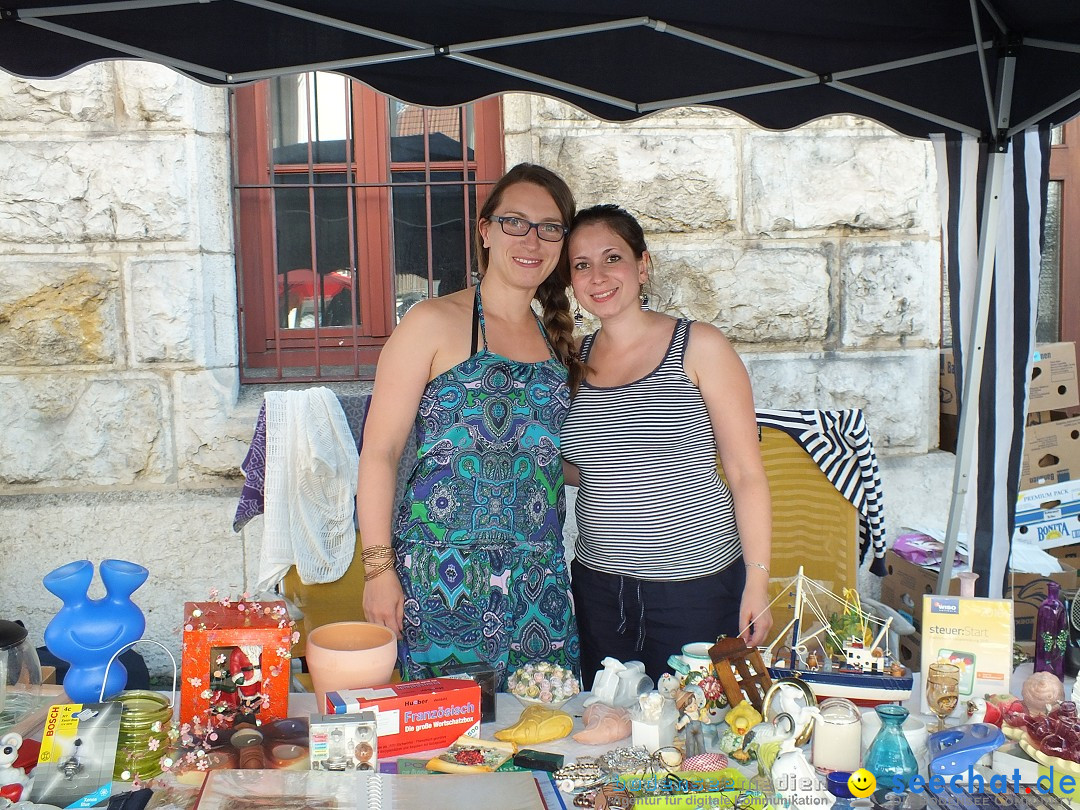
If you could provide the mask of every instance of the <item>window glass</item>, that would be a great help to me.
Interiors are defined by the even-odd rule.
[[[475,224],[476,196],[475,186],[463,184],[461,171],[433,171],[430,186],[424,186],[424,172],[394,172],[393,206],[396,315],[398,320],[419,300],[456,291],[465,288],[471,252],[469,241]],[[469,173],[469,179],[475,179],[475,173]]]
[[[235,191],[238,285],[243,355],[242,380],[370,379],[383,344],[403,314],[420,299],[461,290],[468,284],[475,268],[472,241],[476,209],[503,170],[501,110],[498,98],[452,109],[427,109],[399,102],[340,76],[320,73],[279,78],[233,90]]]
[[[272,145],[275,149],[292,145],[303,145],[305,154],[308,142],[344,141],[347,135],[350,107],[350,93],[349,80],[345,77],[327,73],[309,73],[293,76],[279,77],[271,80],[271,116]],[[302,160],[294,160],[290,162],[307,162],[306,153]]]

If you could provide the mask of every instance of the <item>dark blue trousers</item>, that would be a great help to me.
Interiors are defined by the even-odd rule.
[[[679,653],[684,644],[697,641],[714,642],[719,635],[735,636],[738,632],[738,613],[745,580],[745,567],[741,557],[719,573],[697,579],[678,581],[646,580],[597,572],[573,559],[571,567],[571,580],[581,642],[581,660],[583,688],[590,688],[603,658],[610,656],[622,661],[641,660],[648,674],[656,683],[662,673],[673,671],[666,661],[670,655]]]

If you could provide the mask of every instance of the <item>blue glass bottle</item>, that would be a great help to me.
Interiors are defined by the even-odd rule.
[[[902,727],[909,714],[906,708],[892,704],[882,704],[874,708],[881,722],[881,727],[871,744],[864,758],[863,767],[875,775],[879,794],[896,790],[897,778],[906,787],[918,771],[918,765],[915,755],[903,733]]]

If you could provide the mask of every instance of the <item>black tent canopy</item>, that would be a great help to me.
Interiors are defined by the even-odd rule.
[[[351,0],[123,0],[58,4],[42,0],[0,0],[0,67],[22,77],[56,77],[97,59],[140,58],[165,64],[207,83],[232,84],[309,70],[333,70],[356,78],[387,94],[424,106],[456,105],[501,92],[537,92],[560,98],[606,120],[629,120],[663,108],[706,103],[732,110],[764,127],[783,130],[835,112],[866,116],[910,136],[926,137],[932,132],[992,133],[998,131],[992,89],[1009,69],[1013,100],[1007,128],[1009,135],[1048,118],[1062,122],[1080,110],[1080,8],[1066,0],[941,0],[840,2],[653,0],[550,0],[544,3],[432,0],[361,2]]]
[[[226,85],[311,70],[337,71],[410,103],[427,106],[457,105],[502,92],[532,92],[560,98],[602,119],[624,121],[676,106],[711,105],[732,111],[766,128],[785,129],[841,112],[871,118],[904,135],[923,138],[942,132],[955,143],[979,138],[983,145],[976,173],[964,173],[966,149],[938,150],[948,168],[950,222],[945,234],[961,395],[961,422],[945,559],[938,589],[947,582],[969,481],[976,480],[974,557],[981,593],[1000,594],[1014,514],[1025,387],[1033,330],[1020,328],[1032,309],[1031,254],[1021,252],[1031,241],[1013,207],[1000,205],[1011,181],[1022,193],[1026,166],[1015,158],[1031,151],[1025,133],[1064,122],[1080,112],[1080,4],[1074,0],[822,0],[810,3],[791,0],[548,0],[542,3],[496,0],[129,0],[57,4],[42,0],[0,0],[0,69],[25,78],[55,78],[93,61],[128,58],[158,61],[203,82]],[[950,206],[973,205],[967,184],[983,189],[981,211],[965,219],[978,223],[978,255],[965,259],[963,221]],[[1027,198],[1037,224],[1046,181],[1034,160]],[[1005,248],[1010,250],[1008,288],[995,287],[995,257],[1001,266]],[[994,405],[991,389],[1006,378],[1017,394]],[[1007,376],[999,355],[1007,338],[1017,343]],[[1016,325],[999,323],[1013,314]]]

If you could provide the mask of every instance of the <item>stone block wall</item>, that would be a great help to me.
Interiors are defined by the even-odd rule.
[[[96,65],[55,81],[24,81],[0,74],[0,242],[0,570],[0,585],[10,617],[26,621],[36,642],[60,603],[40,585],[45,573],[73,559],[122,558],[148,567],[151,577],[135,596],[148,618],[148,635],[177,647],[183,600],[206,598],[210,586],[238,594],[244,588],[251,548],[231,530],[242,460],[258,406],[257,398],[241,399],[237,370],[237,315],[229,181],[227,92],[198,85],[167,69],[130,61]],[[168,668],[162,654],[149,646],[144,652],[156,671]]]
[[[148,635],[178,648],[182,601],[205,598],[211,588],[237,594],[254,580],[262,526],[257,518],[241,536],[231,532],[243,458],[264,388],[239,386],[227,96],[153,65],[119,62],[96,65],[55,81],[26,81],[0,75],[0,291],[0,585],[12,617],[27,620],[36,643],[60,603],[40,586],[43,575],[71,559],[116,557],[142,563],[152,573],[135,598],[149,616]],[[541,97],[511,96],[505,100],[507,166],[526,159],[550,165],[568,179],[582,204],[616,201],[642,217],[655,258],[652,297],[660,309],[715,323],[729,335],[748,365],[759,404],[793,408],[863,407],[881,455],[891,535],[916,517],[945,520],[951,457],[936,452],[936,383],[940,306],[936,183],[929,145],[898,137],[864,120],[830,119],[787,133],[766,132],[718,111],[690,109],[658,114],[631,125],[608,125]],[[154,671],[165,672],[168,661],[153,647],[145,651]]]
[[[781,408],[863,408],[880,457],[890,538],[911,524],[945,526],[954,456],[937,452],[937,358],[941,323],[940,232],[935,164],[930,143],[901,137],[867,120],[833,117],[784,133],[764,131],[733,115],[706,108],[687,108],[654,114],[631,125],[605,124],[553,99],[515,95],[504,102],[507,166],[522,161],[540,162],[562,173],[574,190],[580,206],[615,201],[636,215],[644,227],[654,261],[650,296],[659,310],[714,323],[730,338],[747,365],[759,406]],[[879,592],[876,577],[863,573],[859,582],[871,596]]]

